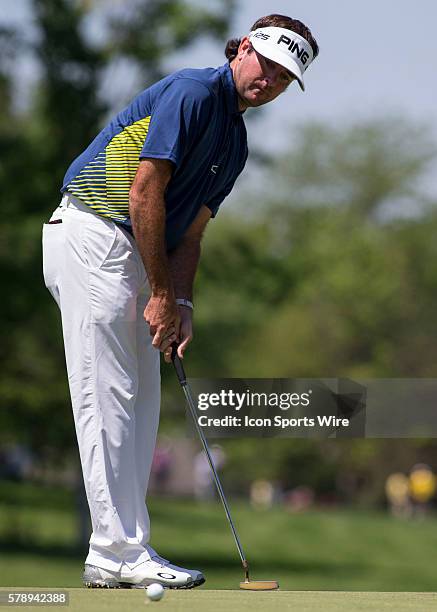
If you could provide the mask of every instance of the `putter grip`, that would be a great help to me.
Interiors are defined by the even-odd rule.
[[[186,385],[186,377],[184,369],[182,362],[177,353],[178,345],[175,341],[172,344],[172,351],[171,358],[178,378],[181,385]]]

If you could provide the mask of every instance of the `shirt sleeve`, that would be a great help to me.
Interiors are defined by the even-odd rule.
[[[246,151],[245,156],[239,168],[237,173],[233,179],[227,182],[224,188],[215,196],[209,201],[204,204],[211,210],[211,218],[215,217],[219,209],[221,204],[227,196],[231,192],[236,181],[238,177],[241,173],[245,166],[247,160],[248,154],[247,148]]]
[[[187,78],[180,78],[173,81],[158,95],[151,113],[150,124],[143,148],[140,153],[140,158],[150,158],[167,159],[171,161],[178,167],[192,147],[201,136],[209,122],[213,106],[213,95],[207,87],[200,82]]]

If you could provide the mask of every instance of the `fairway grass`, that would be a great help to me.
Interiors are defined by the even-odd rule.
[[[437,521],[433,515],[421,521],[396,520],[382,512],[367,512],[350,509],[313,510],[302,514],[291,514],[280,507],[265,511],[254,510],[248,504],[231,498],[232,511],[250,566],[250,575],[255,580],[278,580],[283,594],[287,591],[293,600],[303,592],[331,592],[342,598],[341,592],[349,592],[355,609],[359,609],[359,592],[428,592],[432,595],[437,589]],[[80,589],[86,551],[77,547],[76,535],[78,525],[71,493],[61,489],[0,483],[0,586]],[[218,501],[200,504],[190,500],[151,498],[149,506],[152,518],[152,544],[161,555],[179,565],[201,569],[206,577],[206,583],[192,595],[194,603],[199,593],[220,589],[232,592],[241,597],[238,586],[244,575],[224,513]],[[403,595],[395,601],[410,601],[409,596]],[[279,596],[265,592],[260,597]],[[129,593],[119,596],[137,596]]]
[[[330,612],[381,611],[388,610],[400,612],[408,611],[421,612],[437,610],[437,593],[398,593],[310,591],[304,592],[300,591],[252,592],[233,590],[212,590],[200,589],[184,591],[166,591],[164,598],[159,602],[151,602],[147,598],[144,590],[104,590],[68,589],[70,600],[69,605],[62,608],[67,612],[118,612],[122,610],[129,612],[144,610],[151,612],[238,612],[246,610],[253,612],[281,612],[285,611],[302,612]],[[59,606],[34,606],[39,610],[61,610]]]

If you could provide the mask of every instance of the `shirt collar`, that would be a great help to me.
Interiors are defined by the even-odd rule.
[[[226,104],[229,114],[234,115],[243,115],[242,111],[239,110],[238,101],[238,96],[233,78],[232,71],[228,62],[219,68],[221,75],[221,80],[224,88]]]

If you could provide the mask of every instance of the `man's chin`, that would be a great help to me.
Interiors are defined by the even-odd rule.
[[[242,102],[245,106],[247,108],[251,107],[254,108],[261,106],[269,102],[270,100],[255,95],[253,96],[248,96],[244,98],[240,98]]]
[[[256,99],[251,102],[250,106],[255,108],[266,104],[271,101],[268,99]]]

